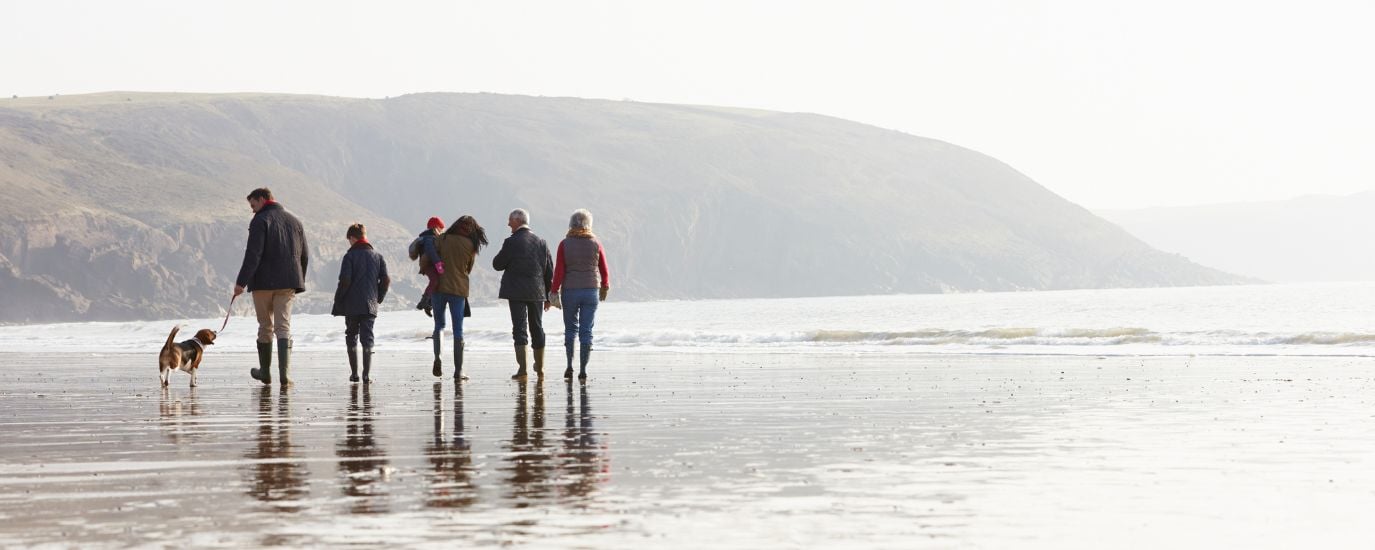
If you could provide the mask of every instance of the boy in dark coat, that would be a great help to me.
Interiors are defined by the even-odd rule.
[[[385,260],[366,239],[365,228],[362,224],[353,224],[348,228],[346,236],[351,246],[341,262],[339,280],[331,314],[346,317],[346,341],[351,372],[350,382],[359,382],[357,345],[361,336],[363,350],[363,370],[361,382],[371,383],[370,373],[374,340],[373,328],[379,305],[384,299],[390,283]]]

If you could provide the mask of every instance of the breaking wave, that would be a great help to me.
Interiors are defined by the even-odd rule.
[[[1158,332],[1139,327],[1083,328],[1044,328],[1012,327],[977,329],[925,329],[902,331],[871,331],[838,329],[792,332],[756,333],[716,333],[700,331],[612,331],[598,335],[599,342],[618,347],[698,347],[702,346],[840,348],[850,347],[923,348],[1071,348],[1129,346],[1155,348],[1206,348],[1251,349],[1266,347],[1305,347],[1334,348],[1375,346],[1375,333],[1309,332],[1288,334],[1236,331]]]
[[[1298,354],[1375,356],[1375,333],[1362,331],[1153,330],[1140,326],[1092,327],[1028,327],[916,328],[904,330],[868,330],[844,328],[761,330],[769,324],[711,323],[654,323],[645,322],[598,325],[597,343],[601,348],[705,352],[780,351],[840,351],[922,353],[1139,354]],[[0,351],[29,351],[52,350],[128,353],[145,353],[160,347],[172,322],[148,322],[0,327]],[[339,350],[344,338],[343,327],[337,318],[307,314],[294,322],[296,348],[307,350]],[[430,352],[432,328],[413,322],[380,324],[376,337],[378,346],[389,351]],[[482,324],[464,330],[469,349],[478,352],[510,349],[511,333],[504,321],[493,316]],[[240,320],[216,346],[217,351],[251,351],[255,327]],[[546,326],[549,346],[561,347],[563,336],[560,328]],[[207,320],[183,322],[187,326],[206,326]]]
[[[882,343],[900,345],[944,345],[957,344],[980,345],[1049,345],[1155,343],[1162,341],[1162,337],[1147,329],[1130,327],[1126,328],[1045,330],[1033,328],[996,328],[976,330],[950,330],[934,329],[898,332],[876,332],[837,330],[823,330],[805,334],[805,340],[820,343]]]

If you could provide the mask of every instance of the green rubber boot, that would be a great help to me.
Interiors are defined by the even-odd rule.
[[[292,384],[289,378],[290,356],[292,345],[291,339],[283,339],[279,338],[277,341],[278,350],[278,361],[279,383],[282,388]],[[269,383],[270,379],[264,379],[264,383]]]
[[[358,369],[358,351],[356,347],[347,347],[349,364],[351,372],[349,379],[350,382],[354,383],[359,382]]]
[[[362,358],[363,369],[362,374],[362,382],[369,385],[372,381],[370,374],[372,363],[373,352],[372,352],[371,348],[364,348]]]
[[[526,350],[527,346],[523,345],[516,345],[515,350],[518,366],[518,371],[510,378],[515,379],[522,379],[527,377],[527,363]]]
[[[250,376],[266,385],[271,383],[271,379],[270,370],[272,362],[272,343],[270,342],[257,342],[257,348],[259,363],[259,368],[254,368],[250,370]]]

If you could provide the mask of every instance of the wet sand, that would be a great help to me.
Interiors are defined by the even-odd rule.
[[[567,384],[559,377],[521,385],[506,379],[513,367],[507,353],[471,353],[466,384],[430,378],[426,356],[379,354],[372,386],[349,385],[342,354],[298,353],[292,389],[264,388],[245,374],[255,359],[248,354],[210,353],[196,389],[178,372],[166,391],[158,387],[154,356],[0,354],[0,546],[117,547],[371,546],[706,547],[1370,547],[1375,537],[1368,511],[1375,508],[1375,360],[1360,358],[1135,358],[801,354],[678,354],[614,351],[597,354],[588,384]]]

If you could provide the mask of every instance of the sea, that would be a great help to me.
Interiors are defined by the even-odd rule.
[[[200,366],[197,387],[181,372],[161,386],[154,358],[172,326],[219,329],[225,318],[0,327],[0,548],[455,548],[1214,548],[1375,548],[1375,375],[1375,282],[966,294],[638,302],[604,301],[598,314],[595,351],[585,380],[563,379],[564,354],[550,353],[547,376],[517,378],[505,306],[477,307],[464,327],[469,354],[458,378],[445,345],[443,376],[431,375],[431,320],[419,311],[388,311],[380,315],[371,384],[350,383],[339,317],[295,315],[291,385],[264,385],[249,377],[257,326],[247,307],[239,306]],[[552,347],[560,347],[559,311],[545,317]]]
[[[595,326],[597,349],[705,353],[841,353],[1196,356],[1375,356],[1375,282],[1089,290],[681,301],[618,302],[613,298],[598,309]],[[156,321],[68,323],[52,325],[0,326],[0,350],[21,352],[52,350],[99,353],[145,353],[160,346],[172,326],[182,326],[184,338],[199,328],[223,329],[216,350],[252,351],[257,327],[249,305],[239,304],[226,324],[224,318],[173,319]],[[434,322],[417,310],[384,311],[375,324],[379,351],[429,351]],[[505,304],[475,308],[463,327],[469,350],[506,349],[512,338]],[[295,315],[291,323],[295,347],[302,350],[338,349],[344,339],[343,319],[326,315]],[[545,328],[555,347],[562,343],[561,311],[553,310],[545,314]],[[415,297],[394,295],[388,299],[412,301]]]

